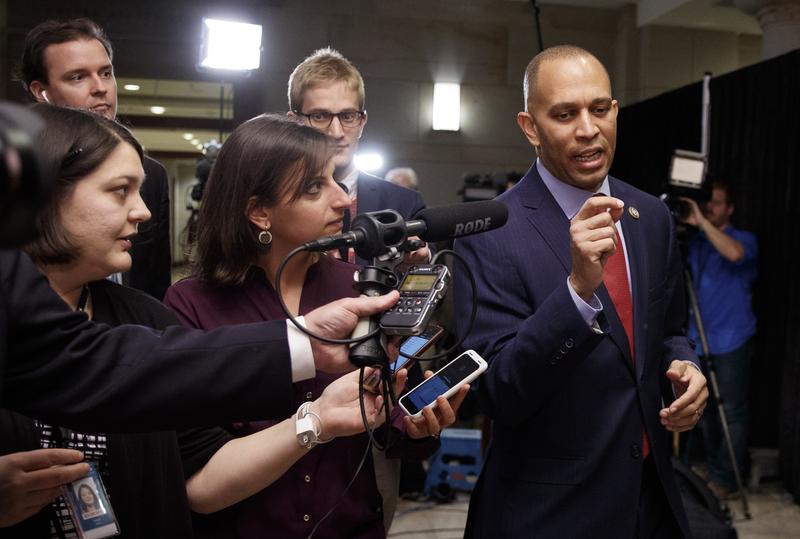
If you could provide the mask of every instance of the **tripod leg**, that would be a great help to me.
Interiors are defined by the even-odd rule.
[[[711,392],[716,402],[724,438],[737,486],[741,496],[743,512],[746,519],[750,520],[752,516],[749,510],[749,506],[741,475],[737,461],[720,392],[715,367],[715,362],[711,359],[700,311],[690,272],[685,270],[685,281],[687,293],[698,331],[704,358],[706,358],[708,367],[708,380]]]

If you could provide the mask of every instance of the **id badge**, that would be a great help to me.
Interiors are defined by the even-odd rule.
[[[62,486],[62,494],[69,509],[78,536],[82,539],[100,539],[120,534],[120,529],[101,479],[96,467],[95,463],[89,462],[90,470],[87,475],[77,480]]]

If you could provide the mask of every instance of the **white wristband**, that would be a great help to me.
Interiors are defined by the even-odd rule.
[[[300,445],[309,449],[313,448],[316,445],[329,442],[332,439],[324,440],[321,439],[322,429],[322,422],[320,416],[315,412],[311,410],[312,401],[301,404],[297,411],[295,418],[295,428],[297,440]],[[317,420],[316,425],[311,417]]]

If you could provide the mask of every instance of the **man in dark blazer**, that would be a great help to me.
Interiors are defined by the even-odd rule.
[[[170,220],[169,184],[166,171],[162,164],[146,155],[143,162],[146,180],[139,191],[143,200],[151,212],[151,219],[140,224],[130,252],[133,262],[130,270],[122,275],[123,284],[142,291],[161,301],[171,283]]]
[[[618,103],[612,98],[609,77],[601,63],[586,50],[560,45],[535,56],[525,73],[525,111],[518,114],[518,124],[539,156],[520,183],[498,198],[509,207],[509,220],[503,228],[457,241],[456,250],[464,256],[478,283],[478,317],[465,343],[488,359],[490,367],[476,383],[480,405],[494,423],[491,445],[470,505],[466,536],[500,538],[641,538],[689,536],[688,526],[670,464],[670,433],[693,428],[703,411],[708,394],[694,354],[684,334],[685,314],[681,265],[671,216],[661,201],[608,175],[615,149]],[[457,266],[455,301],[460,332],[473,304],[470,286]]]
[[[16,77],[35,100],[61,106],[87,109],[114,121],[117,113],[117,87],[112,63],[113,49],[103,29],[89,19],[76,19],[63,22],[47,21],[35,26],[26,36],[22,56]],[[140,225],[131,250],[133,262],[131,269],[122,276],[122,283],[145,292],[161,301],[171,282],[170,218],[169,186],[165,169],[160,163],[149,157],[145,157],[144,166],[146,181],[142,184],[141,195],[152,215],[150,220]]]
[[[353,369],[347,345],[330,345],[303,335],[288,321],[236,325],[207,332],[174,326],[161,333],[141,326],[125,325],[113,328],[89,321],[85,314],[71,310],[52,289],[27,255],[16,249],[0,248],[0,406],[76,429],[122,432],[169,429],[257,418],[284,417],[290,412],[292,383],[313,377],[315,370],[339,374]],[[330,303],[302,317],[309,330],[329,338],[345,338],[351,334],[359,317],[386,310],[396,302],[398,295],[394,292],[378,298],[349,298]]]
[[[290,110],[289,115],[296,116],[334,139],[336,145],[334,179],[346,188],[353,201],[350,211],[346,212],[343,231],[348,231],[351,215],[387,209],[397,210],[404,219],[409,219],[426,206],[419,193],[358,170],[355,165],[354,159],[363,130],[368,118],[365,108],[365,93],[363,79],[355,66],[334,49],[324,48],[316,51],[297,66],[290,77],[288,93]],[[430,253],[426,246],[407,255],[406,262],[428,262]],[[358,258],[356,262],[363,265],[369,261]]]

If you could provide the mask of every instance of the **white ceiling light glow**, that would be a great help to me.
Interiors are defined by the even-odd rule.
[[[136,84],[125,84],[123,87],[124,90],[129,91],[139,91],[140,89],[140,85]]]
[[[150,109],[151,113],[158,115],[162,115],[166,112],[166,108],[162,106],[151,106]]]
[[[456,83],[435,83],[434,87],[433,102],[433,111],[432,126],[433,130],[454,131],[460,131],[460,84]]]

